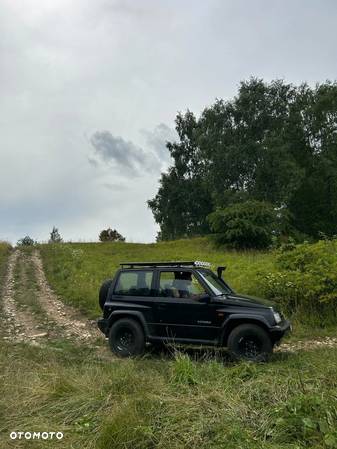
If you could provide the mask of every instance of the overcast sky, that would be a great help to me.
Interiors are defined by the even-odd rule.
[[[146,203],[157,191],[160,174],[171,163],[164,142],[175,138],[174,121],[177,112],[189,109],[198,114],[217,97],[228,99],[235,95],[240,80],[255,76],[270,80],[283,77],[287,82],[299,83],[306,81],[311,84],[337,78],[337,2],[333,0],[318,1],[306,0],[199,0],[0,0],[0,239],[16,240],[27,234],[38,240],[47,240],[52,226],[56,224],[65,240],[96,240],[100,230],[109,226],[118,230],[130,241],[147,242],[154,241],[157,229]]]

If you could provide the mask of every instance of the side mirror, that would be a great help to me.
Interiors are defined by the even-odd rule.
[[[200,301],[198,302],[206,303],[206,304],[210,303],[211,299],[209,295],[210,294],[204,293],[206,294],[201,295],[198,300]]]

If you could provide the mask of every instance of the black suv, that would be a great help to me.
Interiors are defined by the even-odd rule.
[[[165,262],[155,263],[137,262],[123,263],[113,279],[104,282],[99,293],[99,300],[104,316],[98,320],[98,327],[109,339],[111,350],[121,357],[142,355],[147,342],[160,345],[164,343],[195,344],[227,347],[236,358],[258,361],[265,360],[282,337],[290,328],[290,324],[270,302],[264,300],[236,294],[222,278],[222,272],[225,267],[218,267],[216,276],[209,268],[210,263],[198,262]]]

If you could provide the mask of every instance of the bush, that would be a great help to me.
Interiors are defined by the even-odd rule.
[[[212,231],[215,233],[214,238],[217,244],[225,244],[231,247],[239,249],[254,248],[259,249],[266,248],[272,244],[272,237],[280,232],[279,214],[273,206],[269,203],[257,201],[246,201],[246,202],[234,204],[224,209],[219,209],[209,215],[208,218]]]
[[[300,315],[315,321],[319,320],[322,324],[336,321],[337,289],[337,240],[322,240],[312,244],[306,243],[298,245],[288,245],[285,249],[281,247],[276,254],[275,270],[266,274],[260,274],[261,291],[263,295],[280,303],[284,310],[288,313]]]
[[[105,230],[102,230],[99,235],[99,240],[103,242],[110,241],[120,241],[124,242],[126,240],[125,239],[122,235],[118,233],[116,229],[112,230],[113,229],[109,228]]]
[[[35,245],[36,242],[29,236],[25,236],[17,241],[17,245],[20,246],[31,246]]]

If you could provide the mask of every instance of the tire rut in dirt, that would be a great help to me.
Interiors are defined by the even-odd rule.
[[[31,344],[38,344],[42,337],[46,337],[47,333],[38,329],[39,324],[28,310],[23,310],[23,308],[18,305],[15,298],[18,286],[16,282],[15,275],[17,268],[18,260],[21,256],[21,252],[19,250],[15,250],[9,257],[6,276],[2,293],[2,301],[3,323],[1,333],[4,339],[14,342],[28,342]]]
[[[38,292],[38,300],[42,308],[45,312],[62,330],[65,338],[76,338],[76,340],[85,341],[95,341],[98,339],[103,340],[102,334],[98,331],[96,321],[90,321],[73,308],[63,303],[57,296],[50,287],[46,279],[41,258],[38,251],[34,251],[31,256],[31,262],[34,266],[35,274],[39,289]]]

